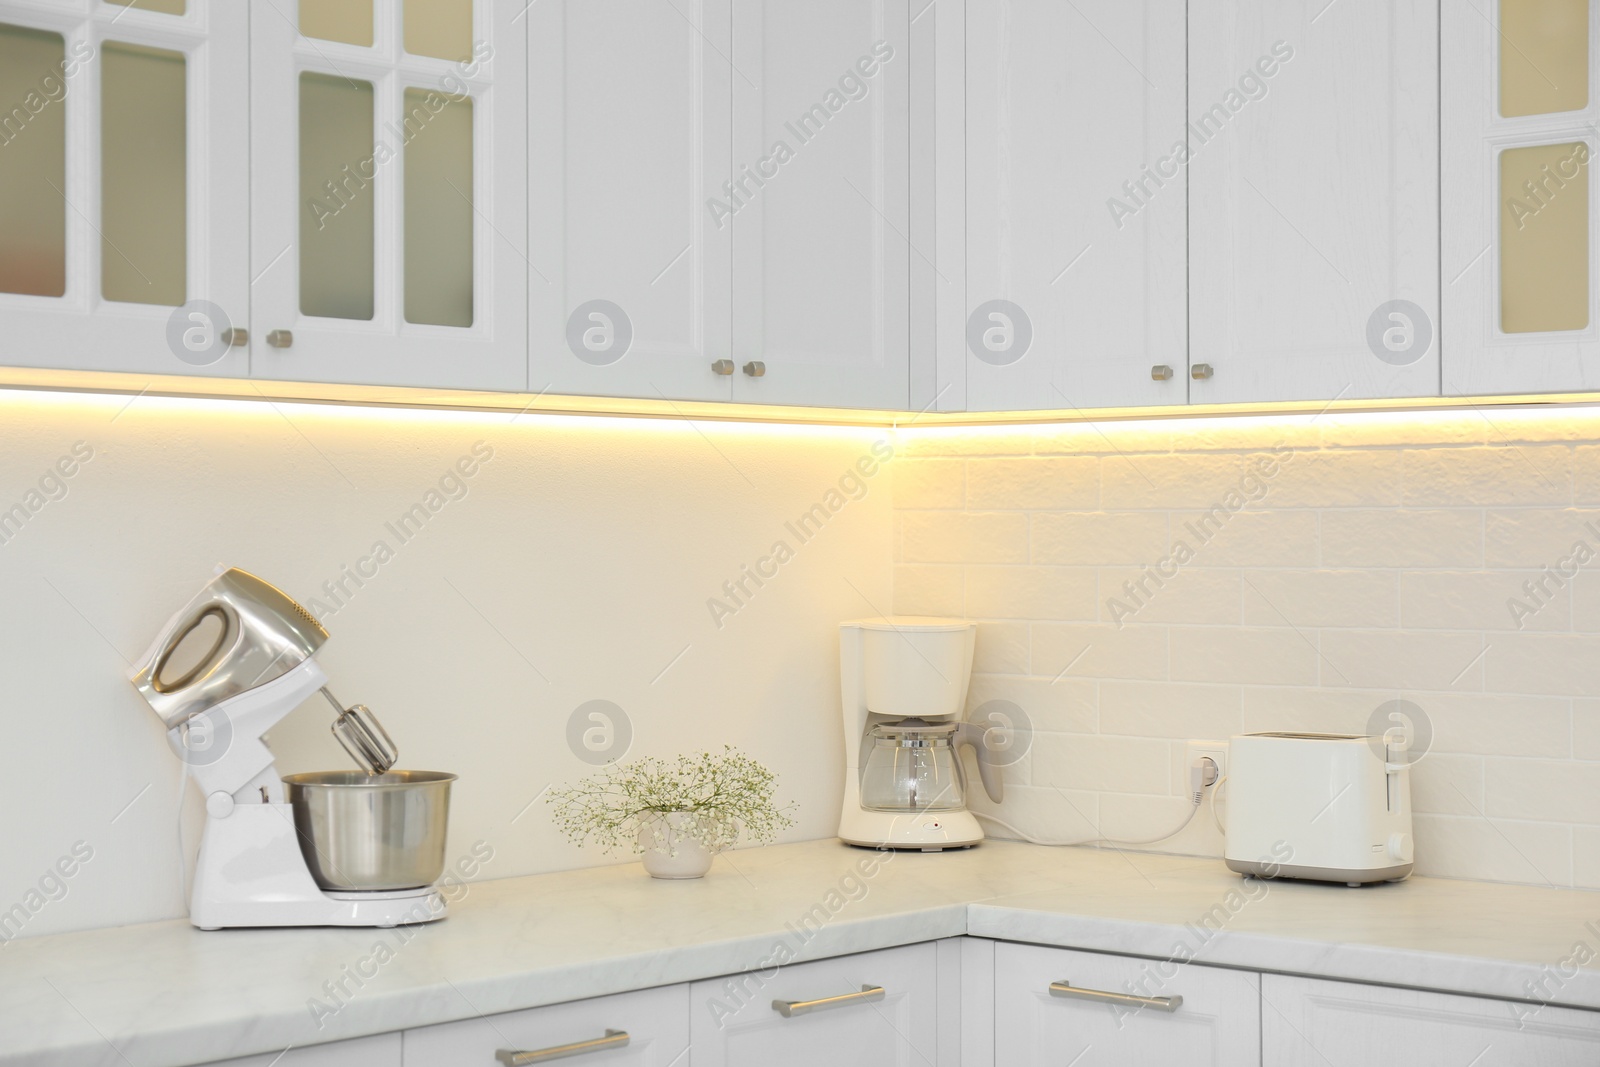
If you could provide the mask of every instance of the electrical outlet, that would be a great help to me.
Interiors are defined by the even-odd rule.
[[[1193,765],[1196,760],[1208,756],[1216,763],[1218,780],[1227,774],[1227,758],[1229,747],[1228,741],[1189,740],[1186,744],[1186,748],[1184,765],[1186,770]],[[1206,788],[1214,788],[1214,785]]]

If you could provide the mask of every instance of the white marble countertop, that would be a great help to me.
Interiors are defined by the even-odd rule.
[[[421,928],[379,965],[370,964],[376,943],[397,944],[392,931],[330,928],[201,932],[177,921],[18,940],[0,946],[0,1064],[159,1067],[216,1060],[737,972],[768,958],[777,939],[799,946],[799,959],[821,958],[963,934],[1289,973],[1360,980],[1600,1009],[1600,893],[1417,878],[1363,888],[1243,881],[1216,860],[992,842],[965,852],[895,854],[865,878],[857,865],[882,855],[826,840],[722,855],[703,881],[651,881],[637,863],[473,884],[444,922]],[[351,992],[335,1013],[313,1014],[312,997],[334,1006],[323,984],[342,980]],[[1588,965],[1568,966],[1578,944],[1587,946]],[[358,984],[349,974],[374,970]]]

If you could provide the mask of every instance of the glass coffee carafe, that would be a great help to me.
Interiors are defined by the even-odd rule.
[[[862,807],[876,811],[917,813],[962,810],[966,805],[966,775],[957,756],[956,739],[958,722],[933,722],[914,718],[880,724],[867,731],[871,747],[862,767],[861,794]]]

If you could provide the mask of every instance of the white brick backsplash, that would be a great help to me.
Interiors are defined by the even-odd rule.
[[[1319,414],[910,432],[896,468],[896,610],[965,615],[980,624],[971,701],[1012,700],[1037,727],[1025,769],[1008,773],[1017,802],[994,809],[1042,838],[1150,837],[1184,817],[1184,739],[1273,730],[1360,732],[1382,727],[1389,702],[1408,701],[1431,734],[1430,750],[1413,772],[1419,873],[1600,888],[1600,414],[1445,411]],[[1210,825],[1149,847],[1216,856],[1222,843]],[[1265,455],[1279,464],[1269,476],[1254,465]],[[1595,558],[1574,558],[1579,541]]]
[[[1311,638],[1287,628],[1276,629],[1231,627],[1172,627],[1171,632],[1171,676],[1173,680],[1252,685],[1316,684],[1318,666],[1314,634]]]
[[[1103,680],[1100,684],[1100,730],[1105,734],[1174,738],[1228,738],[1242,729],[1241,690],[1236,686]]]
[[[1485,693],[1409,693],[1405,696],[1424,710],[1432,726],[1432,750],[1437,752],[1508,756],[1564,758],[1571,754],[1572,715],[1568,700],[1563,698]]]
[[[1415,811],[1433,814],[1477,815],[1484,811],[1484,761],[1480,757],[1439,754],[1434,752],[1414,763],[1409,773],[1412,803]]]
[[[1240,571],[1185,567],[1172,574],[1168,576],[1143,568],[1100,568],[1100,620],[1105,622],[1124,621],[1142,623],[1238,624],[1240,617]]]
[[[1483,514],[1476,510],[1328,510],[1320,513],[1321,565],[1331,567],[1384,568],[1407,567],[1481,567],[1483,560]]]
[[[963,572],[961,566],[940,564],[927,565],[905,564],[894,567],[894,610],[895,614],[962,617],[964,611]]]
[[[1590,526],[1600,529],[1600,510],[1581,508],[1533,508],[1509,510],[1488,509],[1484,517],[1484,565],[1492,569],[1521,568],[1537,571],[1545,567],[1553,568],[1572,555],[1578,542],[1584,542],[1600,555],[1600,538]]]
[[[1394,575],[1380,570],[1247,570],[1242,577],[1242,617],[1245,625],[1292,626],[1299,628],[1396,626],[1399,621],[1399,600]]]
[[[1600,828],[1578,826],[1572,828],[1573,838],[1573,885],[1580,888],[1600,889]]]
[[[1269,494],[1275,478],[1283,476],[1283,464],[1273,455],[1239,455],[1224,453],[1187,452],[1167,455],[1133,456],[1120,463],[1107,462],[1102,469],[1102,498],[1106,509],[1187,507],[1201,510],[1223,505],[1238,511],[1249,501]]]
[[[1028,516],[1017,513],[983,513],[906,511],[899,513],[901,550],[904,562],[1023,563],[1028,561]]]
[[[1567,504],[1572,500],[1571,449],[1559,446],[1513,446],[1474,448],[1432,448],[1405,451],[1402,467],[1405,489],[1405,503],[1410,506],[1442,506],[1518,504],[1537,505]]]
[[[899,459],[893,465],[893,502],[896,509],[937,509],[960,508],[965,507],[964,461],[959,459]]]
[[[1228,512],[1224,511],[1183,511],[1172,514],[1172,539],[1184,541],[1194,552],[1192,567],[1313,567],[1318,565],[1317,513],[1309,510],[1249,511]]]
[[[1093,568],[1037,566],[968,566],[966,570],[966,614],[974,618],[1095,621],[1098,617],[1097,576]]]
[[[1098,718],[1095,682],[1083,679],[1065,678],[1053,682],[1049,679],[1011,676],[973,674],[966,708],[971,712],[991,701],[1008,701],[1020,708],[1033,732],[1074,733],[1096,733]]]
[[[1027,623],[979,622],[974,656],[973,671],[981,673],[1029,674],[1030,636]]]
[[[1420,875],[1558,886],[1570,886],[1572,879],[1572,828],[1567,825],[1493,820],[1477,816],[1418,814],[1414,816],[1416,873]]]
[[[1328,629],[1321,633],[1321,684],[1334,687],[1447,690],[1480,688],[1484,637],[1474,633],[1434,633],[1413,631]]]
[[[1286,731],[1352,733],[1365,733],[1370,717],[1379,706],[1394,697],[1393,693],[1355,690],[1342,690],[1306,687],[1247,687],[1243,693],[1243,731],[1248,733]]]
[[[1537,760],[1489,757],[1485,762],[1486,805],[1483,812],[1489,817],[1592,824],[1600,824],[1600,763],[1560,760]]]
[[[1282,464],[1282,470],[1269,481],[1267,495],[1261,506],[1314,508],[1396,506],[1403,503],[1402,457],[1393,451],[1348,452],[1328,451],[1298,453]]]
[[[1528,571],[1486,571],[1435,570],[1406,572],[1400,575],[1401,625],[1413,629],[1562,631],[1570,628],[1571,599],[1567,588],[1550,583],[1544,589],[1535,586],[1532,593],[1524,589],[1524,583],[1540,581],[1542,574]],[[1522,606],[1513,609],[1513,600]]]
[[[1572,700],[1572,757],[1582,760],[1600,760],[1600,700],[1588,699]]]
[[[1092,458],[1053,457],[1017,459],[971,459],[967,466],[967,505],[972,508],[1039,510],[1092,510],[1099,505],[1099,461]]]
[[[1484,658],[1484,689],[1499,692],[1583,696],[1600,695],[1600,635],[1540,634],[1493,634],[1487,638],[1488,650]]]
[[[1086,734],[1061,734],[1035,733],[1033,752],[1033,784],[1105,792],[1136,792],[1165,795],[1168,791],[1168,745],[1165,741],[1097,736]]]
[[[1152,565],[1167,556],[1171,548],[1167,516],[1159,512],[1082,512],[1033,514],[1032,519],[1033,562],[1041,564],[1074,565]]]
[[[1089,840],[1098,836],[1100,794],[1096,792],[1026,785],[1015,787],[1007,784],[1003,802],[997,805],[989,801],[981,788],[977,789],[972,805],[975,810],[991,814],[995,818],[981,820],[984,832],[991,837],[1014,840],[1032,838],[1038,841],[1068,843]]]
[[[1058,677],[1165,678],[1167,665],[1167,631],[1162,627],[1128,626],[1121,629],[1100,624],[1060,624],[1034,623],[1032,627],[1031,661],[1034,674],[1053,680]]]

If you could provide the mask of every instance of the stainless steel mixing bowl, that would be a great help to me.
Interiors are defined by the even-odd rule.
[[[428,886],[438,879],[444,869],[450,788],[457,775],[442,772],[393,770],[377,776],[358,771],[331,771],[296,774],[284,777],[301,850],[315,882],[324,890],[345,891],[402,890]]]

